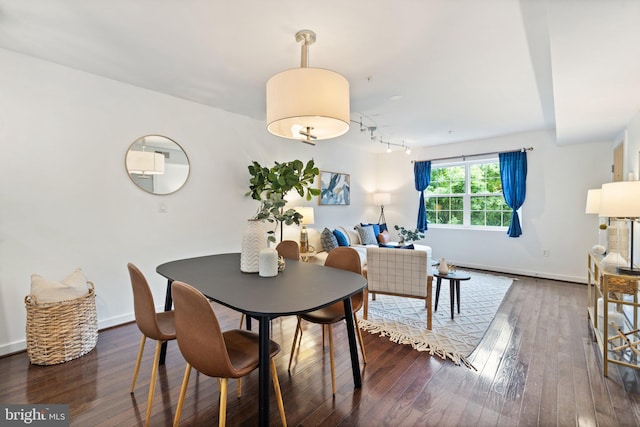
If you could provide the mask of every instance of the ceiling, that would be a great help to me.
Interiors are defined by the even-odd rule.
[[[311,29],[317,33],[317,42],[310,47],[309,66],[338,71],[350,81],[352,120],[377,129],[373,134],[380,140],[416,147],[474,140],[539,129],[555,129],[558,144],[613,140],[640,109],[640,0],[283,0],[27,0],[0,0],[0,47],[122,82],[258,119],[265,120],[265,83],[274,73],[300,66],[300,46],[293,37],[298,30]],[[362,133],[362,144],[375,151],[387,147],[370,140],[370,132],[360,132],[360,124],[354,122],[349,133]]]

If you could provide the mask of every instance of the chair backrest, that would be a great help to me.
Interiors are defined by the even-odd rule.
[[[300,260],[300,250],[297,242],[290,240],[282,240],[276,247],[279,256],[281,256],[286,259]]]
[[[200,291],[185,283],[174,281],[172,285],[172,293],[175,310],[175,321],[177,341],[181,352],[186,361],[194,368],[204,374],[213,377],[228,378],[237,376],[229,358],[228,352],[220,326],[214,311],[208,300]]]
[[[362,274],[362,268],[360,256],[356,250],[349,247],[337,247],[330,251],[325,261],[325,266],[350,271],[358,274]],[[362,291],[352,296],[352,308],[354,312],[358,310],[362,307],[364,295]]]
[[[135,320],[138,327],[143,334],[149,338],[159,340],[163,339],[163,334],[160,329],[156,315],[155,306],[152,293],[145,277],[139,269],[132,263],[127,264],[133,292]]]
[[[427,297],[428,260],[427,251],[392,248],[383,248],[367,247],[367,285],[369,292],[377,292],[419,297]]]

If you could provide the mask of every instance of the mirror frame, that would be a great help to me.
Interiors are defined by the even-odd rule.
[[[125,171],[135,186],[149,194],[163,196],[172,194],[178,191],[184,187],[188,181],[191,173],[191,162],[184,148],[173,139],[163,135],[157,134],[147,134],[136,139],[130,144],[125,154],[124,163]],[[180,151],[186,160],[187,170],[182,182],[174,190],[166,192],[157,192],[144,187],[134,178],[133,173],[128,170],[127,161],[130,152],[140,150],[133,150],[134,146],[141,144],[146,138],[162,138],[175,146],[176,151]],[[169,172],[166,169],[167,164],[173,164],[170,162],[165,162],[165,170],[163,175]],[[154,179],[154,175],[147,175],[150,179]],[[165,154],[165,159],[169,158]]]

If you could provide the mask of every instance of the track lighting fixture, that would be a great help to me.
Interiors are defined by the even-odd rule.
[[[352,120],[352,122],[360,125],[360,132],[370,132],[370,138],[372,141],[387,145],[386,153],[390,153],[393,151],[391,146],[395,146],[400,147],[405,150],[405,152],[408,156],[411,152],[411,148],[403,142],[401,143],[395,143],[388,141],[386,141],[380,136],[373,135],[377,131],[377,127],[375,125],[371,126],[368,126],[363,123],[362,116],[359,122]]]

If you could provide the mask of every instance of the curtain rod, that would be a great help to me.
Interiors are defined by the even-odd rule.
[[[413,163],[417,161],[419,162],[424,161],[436,161],[456,159],[462,158],[462,160],[466,160],[466,158],[483,156],[487,155],[505,153],[516,152],[533,151],[534,147],[523,147],[516,150],[505,151],[499,152],[490,152],[482,153],[467,155],[462,155],[447,157],[438,158],[426,160],[412,160],[411,162]]]

